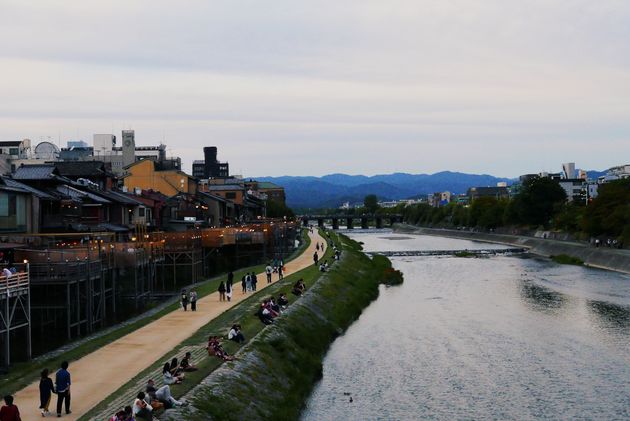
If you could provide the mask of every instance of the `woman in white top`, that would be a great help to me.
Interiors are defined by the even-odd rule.
[[[152,409],[151,405],[144,400],[145,396],[145,392],[139,392],[135,401],[134,402],[132,409],[134,415],[137,419],[141,419],[149,421],[153,420],[152,413]]]
[[[168,362],[164,364],[163,371],[163,376],[164,384],[169,385],[173,384],[177,384],[181,382],[180,378],[173,376],[170,371],[170,365]]]

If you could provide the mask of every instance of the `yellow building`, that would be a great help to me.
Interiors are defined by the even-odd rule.
[[[169,169],[165,170],[158,169],[156,163],[152,160],[146,159],[134,163],[124,168],[126,172],[123,178],[125,187],[130,191],[137,189],[158,191],[167,196],[173,196],[180,192],[192,194],[196,194],[197,186],[196,179],[180,170]]]

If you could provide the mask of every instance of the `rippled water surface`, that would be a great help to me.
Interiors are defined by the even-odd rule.
[[[489,258],[419,257],[392,258],[395,267],[405,273],[403,286],[381,289],[381,295],[331,348],[324,362],[323,379],[316,387],[303,414],[303,420],[363,420],[568,419],[630,419],[630,277],[611,272],[560,265],[539,259],[501,256]],[[406,250],[490,248],[488,244],[432,237],[380,233],[351,234],[354,239],[364,242],[366,250]]]

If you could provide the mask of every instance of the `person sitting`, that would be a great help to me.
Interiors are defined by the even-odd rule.
[[[183,380],[185,376],[182,369],[179,365],[178,360],[175,356],[171,361],[170,366],[170,371],[173,376],[176,377],[180,378],[180,380]]]
[[[153,418],[152,413],[153,408],[145,400],[145,392],[139,392],[135,401],[132,408],[133,414],[136,419],[141,419],[147,421],[152,421]]]
[[[319,271],[322,272],[326,272],[326,268],[324,264],[322,262],[319,266]]]
[[[263,324],[268,325],[273,323],[273,319],[271,315],[271,312],[267,309],[266,305],[266,301],[259,309],[257,313],[257,315]]]
[[[126,415],[124,410],[119,410],[115,415],[111,417],[108,421],[125,421],[126,419]]]
[[[272,295],[269,300],[269,304],[270,306],[272,311],[278,314],[281,312],[281,309],[279,305],[275,302],[275,299]]]
[[[157,390],[152,379],[148,379],[145,391],[145,400],[150,403],[151,406],[156,410],[161,408],[165,406],[165,404],[159,401],[156,395]]]
[[[220,343],[220,340],[218,336],[210,336],[207,348],[210,356],[215,356],[225,361],[229,361],[234,360],[234,356],[229,356],[223,349]]]
[[[246,341],[245,340],[244,336],[241,331],[240,325],[236,324],[233,324],[228,334],[228,340],[231,340],[238,343],[242,343]]]
[[[173,384],[177,384],[181,383],[181,379],[178,377],[172,375],[170,368],[170,363],[166,362],[163,368],[163,376],[164,384],[170,385]]]
[[[191,357],[191,353],[190,352],[186,352],[184,357],[181,361],[180,363],[180,367],[181,371],[186,372],[191,372],[196,371],[198,370],[196,366],[192,365],[190,362]]]
[[[278,300],[278,304],[280,307],[280,308],[284,309],[288,306],[289,302],[287,298],[286,299],[286,294],[282,293],[279,297]]]
[[[156,397],[159,402],[163,404],[166,409],[170,409],[170,408],[179,406],[183,406],[186,404],[182,401],[179,401],[172,397],[169,385],[165,385],[156,390]]]
[[[270,299],[266,300],[264,306],[269,312],[272,318],[274,318],[278,316],[279,314],[279,312],[275,311],[273,307],[273,301]]]
[[[306,288],[304,283],[302,279],[299,279],[293,287],[292,293],[295,295],[299,296],[303,295],[304,292]]]

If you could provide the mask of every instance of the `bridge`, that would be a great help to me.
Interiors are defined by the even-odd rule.
[[[339,229],[339,221],[345,221],[347,229],[353,229],[355,221],[359,221],[361,229],[367,229],[371,226],[378,228],[384,228],[384,222],[390,227],[397,223],[402,222],[403,218],[401,214],[363,214],[359,215],[343,214],[339,214],[335,215],[304,215],[300,217],[304,226],[308,226],[310,221],[317,221],[317,225],[320,227],[324,227],[325,222],[329,221],[333,229]]]

